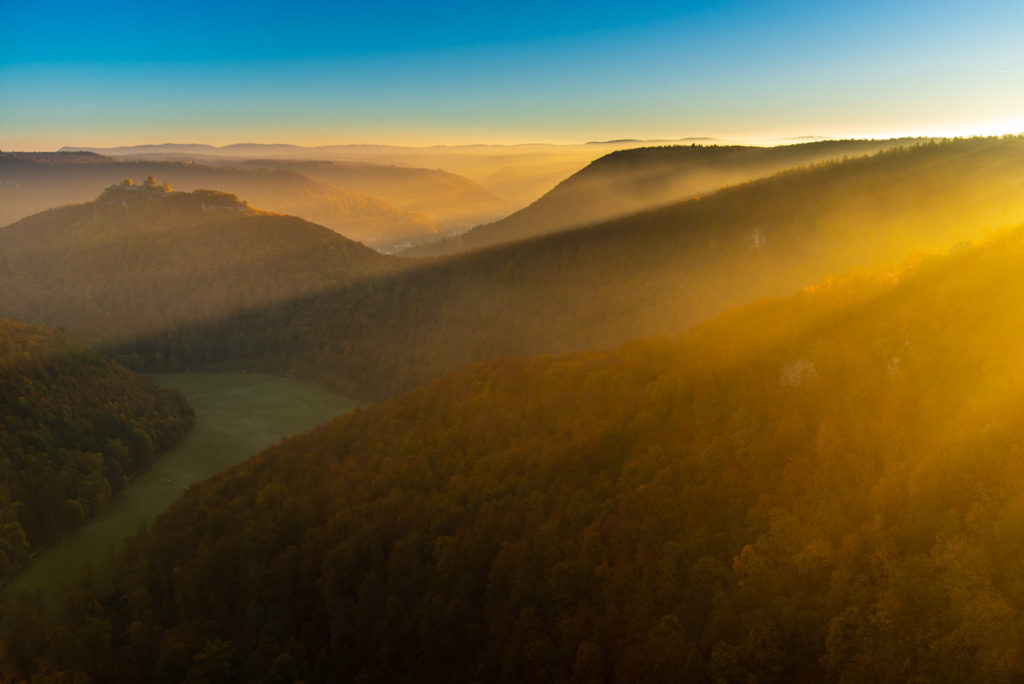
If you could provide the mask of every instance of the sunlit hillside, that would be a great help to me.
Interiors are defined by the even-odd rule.
[[[62,327],[90,342],[125,342],[140,336],[159,334],[182,325],[217,319],[240,311],[315,293],[353,280],[394,270],[399,262],[304,219],[256,211],[233,195],[207,190],[191,192],[165,191],[159,184],[109,187],[95,201],[46,211],[0,229],[0,313]]]
[[[382,248],[426,239],[436,233],[435,221],[422,214],[398,207],[386,201],[317,181],[294,171],[279,169],[245,169],[176,162],[120,161],[90,153],[6,153],[0,153],[0,226],[44,210],[66,204],[91,200],[105,188],[129,176],[139,183],[148,176],[156,177],[180,191],[212,189],[239,195],[261,209],[295,215],[328,227],[346,237]]]
[[[385,398],[468,364],[511,354],[540,354],[609,347],[635,337],[678,332],[757,297],[786,294],[853,266],[899,261],[913,251],[943,249],[992,229],[1024,220],[1024,138],[948,140],[790,172],[604,224],[439,261],[408,271],[243,315],[119,350],[119,356],[143,367],[180,368],[239,362],[314,378],[353,396]]]
[[[192,425],[192,412],[180,393],[160,388],[153,380],[133,373],[96,353],[62,332],[54,332],[17,321],[0,318],[0,585],[28,562],[30,555],[64,530],[102,513],[116,494],[128,485],[130,478],[175,444]]]
[[[565,180],[531,205],[497,222],[479,226],[466,233],[437,242],[431,242],[409,251],[410,255],[441,254],[480,248],[578,227],[669,204],[787,169],[850,156],[867,155],[884,149],[915,144],[914,140],[848,140],[771,147],[691,146],[646,147],[617,151],[600,158]]]
[[[84,671],[107,682],[228,676],[227,681],[248,681],[272,672],[303,680],[434,681],[1014,681],[1024,675],[1020,647],[1024,592],[1020,574],[1024,435],[1020,430],[1024,361],[1019,341],[1024,331],[1024,225],[981,246],[962,246],[947,257],[912,260],[897,269],[853,272],[787,298],[750,304],[680,337],[632,342],[615,351],[481,364],[282,444],[193,490],[122,558],[118,599],[104,606],[78,596],[64,626],[44,626],[28,604],[15,613],[7,652],[35,654],[7,665],[16,677],[46,668]],[[109,656],[86,649],[98,632],[109,635]]]

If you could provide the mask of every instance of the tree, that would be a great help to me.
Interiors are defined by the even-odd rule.
[[[145,181],[145,186],[148,188],[153,188],[157,186],[157,182],[154,176],[148,176]]]

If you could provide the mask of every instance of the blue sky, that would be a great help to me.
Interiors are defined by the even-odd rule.
[[[351,143],[577,142],[620,137],[673,138],[704,135],[737,138],[1024,132],[1024,0],[961,2],[633,2],[509,3],[475,2],[361,3],[269,2],[77,3],[0,0],[0,149],[49,149],[65,145],[104,145],[167,142],[289,142],[301,144]]]

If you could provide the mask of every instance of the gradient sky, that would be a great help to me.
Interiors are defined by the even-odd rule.
[[[0,149],[54,149],[62,145],[96,146],[169,142],[224,144],[237,142],[449,144],[475,142],[573,142],[618,138],[850,136],[1024,132],[1024,0],[804,2],[560,2],[396,2],[358,3],[189,1],[98,3],[22,0],[0,0]]]

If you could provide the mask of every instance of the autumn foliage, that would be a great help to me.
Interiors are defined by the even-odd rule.
[[[74,647],[36,652],[48,672],[83,670],[99,681],[424,681],[1013,681],[1024,675],[1019,645],[1023,635],[1024,433],[1021,429],[1024,380],[1024,227],[980,246],[963,246],[947,257],[912,261],[895,270],[857,271],[786,299],[755,302],[681,336],[632,342],[614,351],[480,364],[276,446],[190,491],[144,536],[132,542],[118,565],[118,593],[104,604],[79,600],[77,619],[43,628],[22,614],[26,630],[60,630],[74,646],[76,624],[106,635],[89,660]],[[7,647],[20,649],[16,630]]]
[[[113,495],[126,486],[130,477],[177,442],[192,425],[193,413],[179,392],[160,388],[153,380],[133,373],[80,344],[65,332],[56,332],[16,321],[0,319],[0,580],[6,580],[26,563],[29,554],[61,531],[105,510]]]

